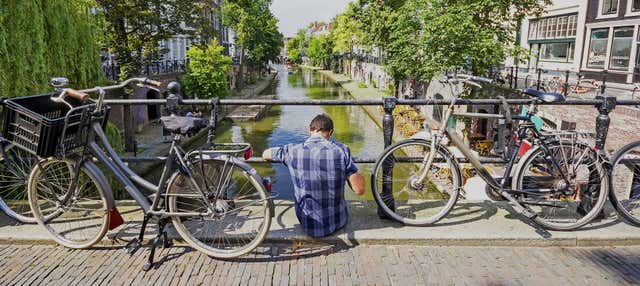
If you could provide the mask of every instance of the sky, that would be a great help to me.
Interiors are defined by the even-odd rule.
[[[335,16],[346,9],[347,5],[351,0],[273,0],[271,7],[272,12],[279,20],[279,26],[280,32],[287,36],[293,36],[299,29],[304,28],[310,23],[314,21],[320,21],[329,22]]]

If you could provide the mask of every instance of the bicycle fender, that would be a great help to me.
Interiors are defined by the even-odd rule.
[[[98,184],[100,184],[103,189],[108,208],[112,209],[116,207],[115,201],[111,187],[108,182],[106,178],[97,166],[96,164],[91,161],[85,161],[83,164],[86,169],[95,177]]]

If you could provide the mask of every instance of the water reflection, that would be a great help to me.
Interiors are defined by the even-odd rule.
[[[254,146],[255,154],[260,155],[265,148],[280,146],[291,143],[300,143],[306,141],[308,134],[308,124],[313,117],[323,112],[329,114],[334,120],[336,139],[349,146],[354,156],[361,158],[373,158],[379,155],[383,149],[382,132],[360,106],[273,106],[262,121],[256,122],[239,123],[232,126],[226,126],[220,129],[215,141],[249,142]],[[273,86],[262,93],[267,94],[276,94],[279,99],[350,99],[349,94],[341,87],[319,73],[306,70],[297,70],[292,74],[288,74],[284,68],[279,67],[279,77]],[[256,168],[262,176],[271,176],[274,181],[274,190],[280,192],[280,198],[293,199],[293,187],[289,173],[286,167],[281,164],[254,164]],[[362,173],[368,181],[373,166],[369,164],[359,164]],[[359,199],[347,190],[347,199]],[[368,190],[366,198],[372,199]]]

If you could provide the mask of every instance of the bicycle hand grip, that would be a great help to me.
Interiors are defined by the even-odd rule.
[[[154,86],[160,88],[162,84],[160,81],[153,80],[149,79],[146,79],[144,82],[144,84]]]
[[[83,102],[87,100],[89,97],[89,95],[83,92],[71,89],[66,89],[65,92],[66,95],[79,100]]]

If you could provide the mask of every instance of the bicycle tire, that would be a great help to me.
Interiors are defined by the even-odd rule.
[[[28,199],[27,184],[29,175],[33,167],[38,161],[37,157],[13,144],[9,143],[0,147],[5,149],[0,154],[0,209],[8,216],[21,223],[36,223],[31,210]]]
[[[433,171],[429,171],[430,178],[425,182],[420,182],[419,189],[408,184],[420,167],[415,164],[417,160],[421,160],[428,154],[421,154],[417,152],[431,152],[431,141],[423,139],[408,139],[394,144],[385,149],[383,153],[376,161],[372,174],[371,185],[374,198],[376,202],[386,215],[397,221],[406,225],[417,226],[427,226],[435,223],[447,215],[454,206],[458,198],[462,180],[459,168],[455,159],[444,146],[438,145],[436,150],[437,154],[431,169],[445,170],[446,178],[439,178]],[[400,185],[395,185],[391,180],[391,197],[387,194],[381,194],[385,191],[383,185],[390,182],[385,180],[384,164],[390,164],[392,178],[402,174],[410,176],[398,180]],[[416,146],[418,150],[422,147],[422,151],[400,151],[401,153],[414,152],[416,158],[408,157],[406,161],[402,157],[396,158],[393,152],[412,145]],[[437,195],[441,195],[442,201],[446,201],[434,214],[426,209],[433,205],[439,206]],[[416,206],[425,205],[425,210],[413,211]],[[425,218],[415,218],[419,214],[427,214]],[[422,200],[412,199],[412,194]],[[409,163],[399,167],[399,163]],[[398,202],[404,202],[399,207]],[[409,212],[404,215],[404,211]],[[389,205],[393,204],[393,208]]]
[[[550,188],[566,188],[567,192],[573,192],[570,194],[551,194],[553,197],[539,195],[539,197],[546,200],[542,202],[534,201],[525,194],[515,196],[521,203],[530,210],[536,213],[535,222],[548,229],[564,231],[576,229],[592,221],[602,210],[607,197],[608,185],[608,177],[603,166],[594,150],[585,144],[574,142],[564,144],[559,141],[548,144],[551,155],[558,160],[565,160],[558,163],[566,174],[572,171],[575,181],[569,186],[564,186],[557,167],[545,159],[547,155],[539,145],[523,156],[513,178],[512,186],[517,190],[523,190],[523,186],[533,189]],[[559,154],[553,153],[567,148],[571,148]],[[569,169],[567,162],[575,162],[570,165],[572,169]],[[540,212],[530,207],[540,207]],[[531,172],[530,176],[525,177],[525,172]],[[540,175],[539,179],[535,179],[534,175]],[[554,211],[560,208],[564,208],[559,212]],[[584,178],[588,180],[584,185]],[[598,196],[593,196],[594,191]],[[558,155],[564,157],[558,159]],[[592,197],[596,197],[593,203]],[[575,221],[567,221],[575,218]],[[556,214],[557,218],[551,217]]]
[[[29,178],[28,187],[29,201],[35,218],[39,225],[43,226],[52,238],[59,244],[69,248],[77,249],[88,248],[100,241],[108,231],[109,223],[108,201],[105,194],[106,187],[101,184],[102,180],[98,179],[101,174],[96,168],[88,168],[86,164],[94,164],[90,162],[84,162],[77,176],[78,180],[73,194],[68,192],[73,183],[72,176],[73,168],[80,160],[48,158],[38,163],[31,173]]]
[[[638,167],[634,165],[631,173],[623,168],[623,166],[629,168],[629,165],[622,165],[622,159],[633,159],[631,153],[635,148],[640,147],[640,141],[635,141],[624,146],[613,154],[611,161],[611,177],[610,182],[609,198],[617,212],[622,218],[633,225],[640,226],[640,210],[637,215],[628,207],[631,205],[637,205],[640,200],[640,197],[631,198],[635,190],[633,185],[637,182],[636,177]],[[626,187],[627,185],[631,187],[628,191]],[[631,182],[627,181],[631,178]]]
[[[223,156],[218,159],[191,160],[189,168],[194,175],[194,180],[203,190],[208,189],[207,193],[208,197],[218,190],[224,189],[226,195],[217,201],[212,214],[208,217],[204,215],[202,211],[210,211],[201,195],[196,193],[193,187],[193,183],[181,172],[175,172],[168,184],[167,193],[169,210],[173,213],[199,213],[191,217],[177,216],[172,217],[173,225],[182,238],[192,247],[212,257],[225,259],[239,257],[252,251],[264,240],[270,228],[272,211],[267,193],[263,183],[254,175],[255,169],[248,170],[233,162],[236,158]],[[252,231],[248,235],[238,228],[257,224],[257,231]],[[254,215],[245,219],[239,217],[244,214]],[[249,184],[249,189],[243,188]],[[241,188],[234,188],[241,184]]]

